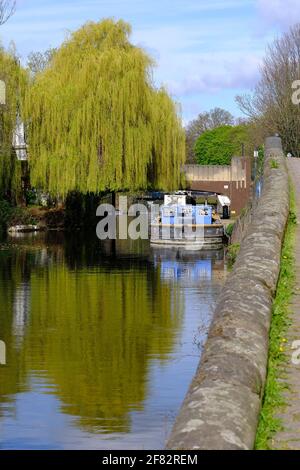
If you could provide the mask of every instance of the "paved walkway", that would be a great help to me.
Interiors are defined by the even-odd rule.
[[[284,379],[289,385],[289,389],[286,393],[286,399],[287,405],[284,411],[280,416],[283,422],[284,431],[277,433],[272,443],[273,449],[300,450],[300,365],[293,365],[291,359],[292,353],[291,346],[293,341],[300,340],[300,291],[295,290],[291,305],[292,317],[292,323],[289,329],[287,336],[289,348],[288,348],[290,357],[285,371],[286,373]],[[298,223],[300,220],[300,159],[290,158],[288,160],[289,172],[295,187],[297,207],[297,213]],[[296,270],[296,284],[300,289],[300,222],[297,227],[295,244]]]

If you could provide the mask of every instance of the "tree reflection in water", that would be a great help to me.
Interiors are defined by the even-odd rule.
[[[149,369],[154,360],[166,361],[180,332],[183,308],[183,301],[177,288],[162,282],[159,264],[156,268],[149,259],[149,247],[136,244],[121,242],[102,244],[93,238],[89,243],[81,243],[77,240],[63,240],[50,235],[43,241],[34,237],[29,244],[22,239],[16,240],[14,246],[0,252],[0,325],[1,337],[7,344],[7,367],[1,369],[0,394],[0,414],[4,404],[13,403],[15,393],[30,389],[30,378],[32,374],[41,376],[54,386],[52,390],[60,399],[63,412],[76,417],[78,425],[91,432],[128,432],[130,425],[130,411],[141,410],[148,391]]]

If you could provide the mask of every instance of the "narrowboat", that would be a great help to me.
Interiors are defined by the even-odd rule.
[[[189,250],[214,249],[222,248],[224,241],[224,226],[221,221],[220,217],[214,207],[208,204],[197,204],[192,195],[187,192],[178,192],[174,194],[166,194],[164,197],[164,203],[156,211],[152,211],[151,218],[151,235],[150,240],[152,245],[165,247],[170,246],[184,247]]]

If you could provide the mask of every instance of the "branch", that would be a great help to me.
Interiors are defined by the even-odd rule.
[[[0,0],[0,26],[7,22],[10,17],[15,13],[16,9],[16,0]]]

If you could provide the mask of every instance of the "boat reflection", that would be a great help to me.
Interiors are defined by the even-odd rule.
[[[155,267],[160,266],[161,272],[161,278],[164,280],[175,280],[180,283],[183,284],[199,286],[202,281],[211,281],[216,272],[223,273],[226,269],[224,255],[224,250],[203,250],[199,252],[191,251],[180,248],[152,248],[151,251]]]

